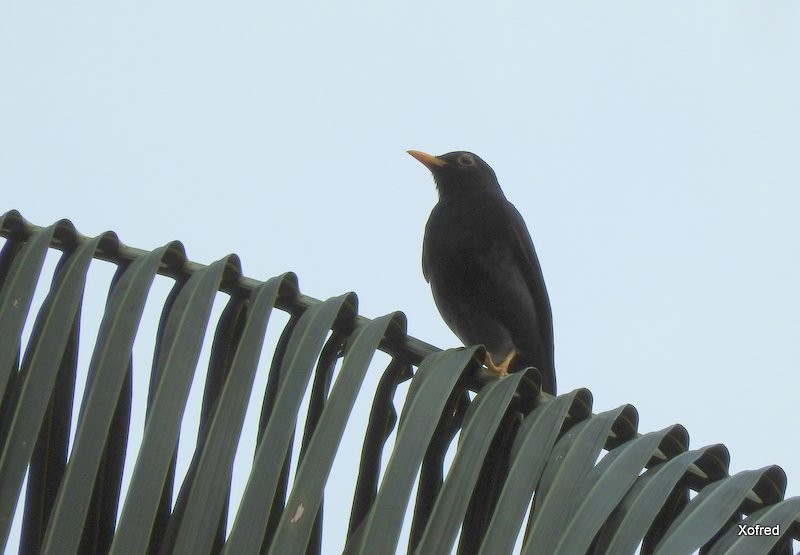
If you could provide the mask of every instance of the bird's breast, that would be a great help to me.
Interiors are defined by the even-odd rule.
[[[473,283],[478,287],[488,274],[508,263],[508,247],[506,239],[509,234],[504,230],[509,224],[508,220],[497,214],[486,199],[478,198],[468,202],[439,203],[432,212],[426,227],[423,249],[423,263],[427,270],[428,278],[432,285],[445,282],[450,283],[464,282]]]

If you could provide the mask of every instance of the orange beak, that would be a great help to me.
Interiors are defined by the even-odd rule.
[[[413,157],[426,166],[429,170],[434,171],[435,169],[443,167],[448,165],[446,162],[437,157],[418,150],[408,150],[407,152]]]

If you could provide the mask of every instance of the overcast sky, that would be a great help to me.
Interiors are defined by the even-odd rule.
[[[475,2],[333,3],[169,2],[3,2],[0,7],[0,212],[14,208],[39,226],[67,217],[87,236],[113,229],[130,246],[151,249],[178,238],[193,260],[207,264],[234,251],[242,258],[245,275],[262,280],[289,270],[298,272],[302,292],[321,299],[352,290],[359,294],[361,313],[371,318],[399,309],[408,315],[409,333],[444,348],[459,344],[439,317],[420,269],[422,232],[437,195],[428,171],[404,152],[411,148],[438,154],[454,150],[473,150],[494,167],[506,194],[527,220],[543,269],[553,307],[559,392],[587,386],[594,394],[596,413],[629,402],[638,408],[643,433],[681,422],[688,429],[693,447],[722,442],[731,450],[733,472],[778,463],[789,473],[789,495],[800,495],[797,435],[800,376],[800,222],[797,217],[800,200],[800,4],[790,0],[767,2]],[[339,494],[341,511],[327,510],[325,552],[340,550],[350,502],[346,489],[326,496],[329,508]],[[362,437],[347,436],[354,458],[337,460],[336,473],[352,472]],[[146,388],[148,356],[142,356],[136,380]],[[82,343],[81,361],[87,365],[91,340]],[[111,273],[97,265],[97,280]]]

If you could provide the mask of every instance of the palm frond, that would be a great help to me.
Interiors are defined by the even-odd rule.
[[[300,293],[296,276],[287,273],[262,282],[245,277],[234,254],[207,266],[190,261],[177,241],[149,252],[123,245],[113,232],[85,238],[65,219],[47,228],[35,227],[13,210],[0,218],[0,233],[5,239],[0,258],[0,539],[8,546],[12,520],[28,473],[20,546],[23,552],[98,553],[322,553],[321,524],[326,510],[351,512],[346,553],[394,553],[399,546],[409,503],[413,505],[408,551],[418,553],[511,553],[521,536],[523,553],[790,553],[793,540],[800,539],[800,498],[784,499],[787,477],[777,465],[729,475],[729,453],[721,444],[690,450],[688,432],[678,424],[655,432],[639,433],[637,409],[629,405],[593,415],[591,394],[583,388],[555,397],[539,393],[539,373],[533,369],[497,381],[480,374],[481,346],[443,351],[407,335],[405,317],[399,312],[370,320],[357,314],[357,296],[351,292],[322,302]],[[143,439],[135,458],[130,485],[121,491],[132,408],[133,345],[141,330],[143,312],[157,274],[173,279],[156,335]],[[352,501],[324,498],[325,486],[377,350],[391,358],[371,396],[373,400]],[[263,400],[254,460],[233,522],[227,522],[235,458],[266,337],[276,310],[289,315],[275,348]],[[176,457],[184,412],[209,326],[214,329],[195,450],[186,475],[176,479]],[[87,272],[95,259],[117,265],[103,314],[84,314]],[[75,399],[80,322],[86,317],[101,319],[81,399]],[[62,252],[46,297],[36,315],[31,312],[47,254],[54,249]],[[411,380],[399,419],[394,405],[398,384]],[[212,306],[220,291],[229,296],[219,320],[212,319]],[[73,407],[81,407],[69,447]],[[27,319],[34,318],[30,339],[22,341]],[[457,434],[458,441],[452,463],[445,456]],[[747,535],[757,525],[777,534]],[[397,434],[391,452],[384,445],[393,432]],[[294,441],[298,422],[304,422],[300,441]],[[310,391],[306,411],[302,399]]]

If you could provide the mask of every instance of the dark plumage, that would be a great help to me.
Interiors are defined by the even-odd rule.
[[[534,365],[541,372],[543,391],[556,394],[556,383],[554,369],[552,315],[544,280],[529,232],[521,215],[506,198],[491,167],[475,154],[461,151],[435,156],[413,150],[408,152],[432,172],[439,194],[439,200],[433,209],[426,225],[422,256],[423,274],[431,286],[435,302],[446,323],[466,345],[483,344],[489,352],[485,364],[500,375]]]

